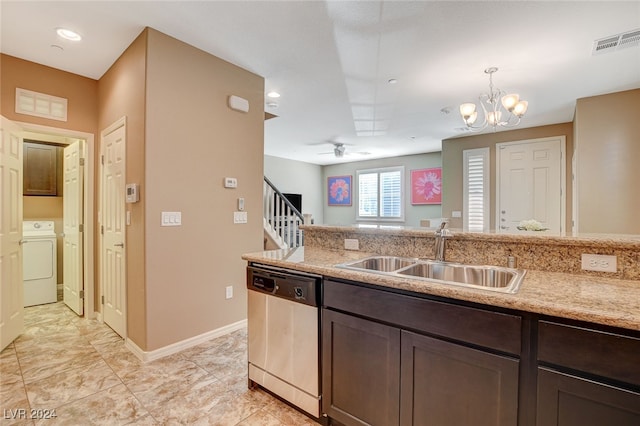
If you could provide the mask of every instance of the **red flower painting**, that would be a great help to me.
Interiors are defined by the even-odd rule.
[[[424,204],[441,204],[442,180],[442,173],[441,168],[430,168],[426,169],[411,170],[411,186],[412,188],[411,203],[415,205]]]

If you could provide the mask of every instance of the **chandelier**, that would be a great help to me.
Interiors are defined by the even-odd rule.
[[[527,112],[528,102],[520,99],[518,94],[507,94],[499,89],[494,89],[492,78],[493,74],[498,71],[498,67],[491,67],[484,70],[485,73],[489,75],[489,93],[484,93],[479,96],[480,104],[484,114],[483,121],[475,126],[478,116],[476,104],[472,103],[464,103],[460,105],[460,112],[467,128],[473,131],[480,131],[484,129],[488,126],[492,127],[495,132],[498,127],[512,127],[518,125],[522,117]]]

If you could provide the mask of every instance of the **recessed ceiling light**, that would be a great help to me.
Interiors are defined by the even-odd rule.
[[[397,80],[398,79],[392,78],[388,80],[388,83],[391,84],[395,84],[399,81]]]
[[[267,96],[270,98],[279,98],[281,96],[278,92],[272,91],[271,91],[267,93]]]
[[[67,40],[76,41],[80,41],[82,38],[79,34],[71,30],[63,28],[56,28],[56,33],[61,37]]]
[[[274,101],[270,101],[266,103],[266,106],[270,108],[276,108],[278,107],[278,103]]]

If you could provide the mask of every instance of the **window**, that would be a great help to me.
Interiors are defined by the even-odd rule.
[[[404,167],[392,167],[388,168],[357,171],[358,201],[358,219],[365,220],[404,220],[403,202],[403,198]]]
[[[463,169],[464,177],[463,198],[464,196],[463,205],[464,217],[463,230],[471,232],[480,232],[489,230],[489,197],[489,147],[485,148],[473,149],[463,151]]]

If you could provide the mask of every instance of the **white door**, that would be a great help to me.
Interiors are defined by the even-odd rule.
[[[0,117],[1,122],[0,137],[0,281],[0,351],[6,347],[22,333],[24,324],[23,317],[24,298],[23,279],[23,265],[21,245],[22,235],[22,139],[19,133],[21,129],[15,124],[3,117]]]
[[[501,232],[518,232],[517,226],[521,221],[533,219],[541,223],[543,228],[547,228],[550,232],[559,232],[563,231],[564,215],[564,183],[565,169],[563,161],[564,139],[559,137],[500,144],[496,144],[498,160],[497,171],[498,175],[497,202],[497,221],[496,228]]]
[[[64,157],[63,226],[64,232],[63,267],[64,282],[63,287],[63,302],[79,315],[83,314],[84,281],[83,276],[83,179],[84,171],[83,142],[78,140],[64,149]]]
[[[102,238],[101,255],[102,294],[103,300],[103,321],[121,336],[125,337],[126,325],[125,316],[126,288],[125,233],[125,137],[126,133],[124,121],[103,132],[102,137],[102,180],[101,205],[100,209],[102,218],[101,225]]]

